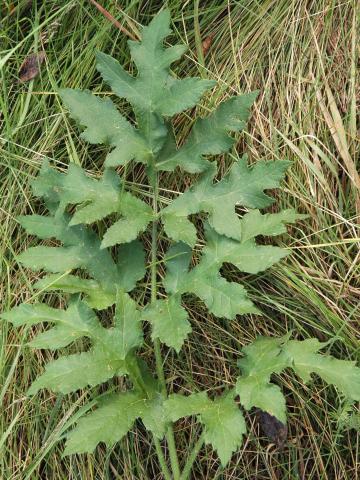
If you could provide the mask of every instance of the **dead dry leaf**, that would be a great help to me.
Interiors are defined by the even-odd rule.
[[[287,439],[288,430],[286,425],[279,421],[277,418],[266,412],[259,410],[257,413],[258,420],[261,428],[263,432],[279,449],[283,449]]]
[[[207,54],[212,44],[214,37],[214,32],[206,37],[202,43],[203,56],[205,57]]]
[[[26,57],[19,70],[19,78],[21,82],[26,82],[31,80],[36,77],[39,73],[41,65],[45,59],[45,51],[40,51],[42,52],[32,54]]]

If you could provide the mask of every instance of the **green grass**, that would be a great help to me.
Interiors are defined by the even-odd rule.
[[[355,0],[276,0],[200,1],[197,27],[193,2],[167,1],[172,12],[174,34],[170,41],[177,39],[188,44],[189,52],[173,71],[178,75],[204,75],[219,82],[216,95],[203,101],[198,113],[205,112],[225,96],[256,89],[261,90],[247,133],[241,137],[236,154],[248,151],[251,160],[285,158],[293,161],[283,193],[277,193],[279,207],[294,207],[311,217],[275,241],[292,248],[293,256],[259,277],[242,278],[265,314],[262,318],[247,316],[230,323],[208,316],[200,302],[194,300],[188,305],[194,331],[180,356],[164,351],[170,388],[186,392],[191,387],[213,390],[233,381],[239,348],[259,334],[281,335],[292,329],[298,338],[313,336],[329,341],[331,353],[345,359],[359,359],[359,231],[360,205],[355,160],[358,149],[355,100],[359,91],[356,75],[359,35],[359,9]],[[107,149],[88,145],[79,138],[79,130],[68,117],[55,92],[60,87],[94,88],[99,93],[110,95],[94,69],[94,50],[100,49],[115,56],[131,69],[125,35],[108,21],[89,1],[5,2],[0,6],[0,162],[1,166],[0,245],[2,257],[1,310],[36,297],[31,285],[37,275],[23,269],[14,256],[35,240],[27,237],[16,221],[16,216],[43,208],[32,198],[29,185],[45,157],[54,160],[60,169],[71,161],[79,163],[97,176]],[[26,389],[52,355],[48,352],[30,351],[24,344],[34,331],[16,331],[2,323],[0,359],[0,387],[2,406],[0,421],[0,478],[5,480],[36,479],[151,479],[160,478],[154,446],[141,425],[111,450],[99,446],[95,454],[61,458],[63,434],[71,424],[70,416],[83,414],[82,406],[100,392],[96,389],[63,397],[44,392],[31,399],[25,397]],[[209,448],[202,449],[193,470],[193,479],[357,479],[359,470],[359,437],[355,430],[344,429],[336,420],[346,407],[333,388],[324,386],[317,378],[307,386],[291,373],[276,379],[286,393],[289,411],[289,442],[281,452],[262,435],[254,414],[246,416],[251,434],[224,471]],[[103,1],[102,5],[133,34],[157,12],[163,1]],[[27,84],[18,83],[18,69],[26,56],[38,50],[43,42],[47,55],[39,77]],[[196,439],[197,425],[189,419],[178,423],[175,431],[181,457]],[[163,199],[186,186],[188,178],[167,174],[161,194]],[[197,61],[200,44],[197,30],[203,39],[212,34],[214,39],[202,65]],[[185,137],[195,112],[180,115],[175,126],[181,138]],[[132,180],[143,192],[146,179],[143,171],[138,168],[131,172]],[[46,301],[56,304],[63,301],[56,295],[46,295]],[[225,171],[232,159],[228,156],[220,161]],[[150,346],[143,351],[146,358],[152,355]]]

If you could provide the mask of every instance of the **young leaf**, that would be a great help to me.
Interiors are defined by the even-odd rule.
[[[172,32],[169,27],[170,21],[170,15],[168,10],[163,10],[152,20],[148,26],[143,28],[141,42],[129,41],[131,56],[136,65],[138,74],[135,78],[126,73],[119,63],[111,57],[99,52],[97,56],[97,67],[106,82],[110,84],[113,90],[118,96],[126,98],[132,105],[136,114],[140,129],[147,140],[149,150],[156,154],[161,150],[167,135],[167,127],[162,117],[171,116],[195,105],[205,91],[213,86],[215,82],[198,78],[189,78],[182,80],[172,78],[169,71],[170,64],[179,59],[186,49],[183,45],[179,45],[164,49],[163,44],[164,38]]]
[[[243,415],[234,401],[232,392],[228,392],[219,397],[214,400],[210,400],[204,391],[187,397],[177,394],[170,395],[165,402],[165,410],[169,419],[175,421],[182,417],[192,415],[199,415],[199,420],[203,425],[205,432],[205,443],[211,444],[218,454],[221,462],[224,467],[230,459],[232,454],[241,445],[243,436],[246,432],[246,427]]]
[[[112,57],[102,52],[97,52],[96,56],[97,60],[97,68],[106,82],[119,97],[124,97],[132,104],[135,109],[152,111],[162,116],[172,116],[196,105],[205,91],[213,87],[216,83],[215,81],[201,79],[196,77],[181,79],[175,79],[169,75],[168,65],[163,64],[165,68],[159,69],[154,73],[157,77],[155,85],[149,85],[149,78],[139,75],[136,79],[127,74],[119,62]],[[144,50],[149,46],[143,44],[147,41],[144,37],[142,43]],[[163,51],[166,56],[166,51],[160,46],[158,51]],[[133,46],[132,51],[136,48],[136,44],[132,43]],[[152,28],[152,23],[146,28],[148,29]],[[181,54],[182,47],[179,47],[179,53]],[[142,57],[139,61],[143,62]]]

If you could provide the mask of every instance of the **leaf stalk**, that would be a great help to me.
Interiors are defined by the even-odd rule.
[[[152,160],[149,169],[149,178],[153,192],[153,211],[154,219],[152,223],[151,254],[151,303],[157,302],[157,251],[158,229],[158,222],[157,218],[158,210],[158,199],[159,195],[158,174],[155,169],[154,160]],[[180,471],[179,462],[177,454],[172,423],[170,423],[167,430],[166,439],[168,444],[170,459],[174,480],[180,480]],[[155,338],[153,341],[154,347],[157,374],[160,384],[162,393],[165,399],[167,396],[166,381],[163,366],[163,362],[161,352],[161,347],[159,339]],[[166,477],[165,471],[163,470],[164,476]],[[158,455],[159,455],[158,448],[156,447]],[[159,456],[159,460],[161,464],[161,460]]]

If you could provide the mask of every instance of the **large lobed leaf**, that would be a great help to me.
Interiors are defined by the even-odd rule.
[[[257,273],[270,267],[288,254],[287,250],[277,247],[256,245],[253,238],[247,240],[243,243],[218,234],[207,225],[206,230],[206,245],[203,249],[200,260],[190,271],[189,266],[192,254],[190,246],[180,242],[169,248],[166,259],[167,273],[164,280],[164,285],[169,295],[178,297],[185,293],[193,293],[203,300],[210,312],[217,316],[232,320],[238,315],[248,313],[260,313],[259,311],[248,297],[245,289],[241,284],[228,281],[220,275],[220,269],[225,262],[230,263],[237,267],[240,271],[250,273]],[[172,346],[170,342],[175,341],[176,329],[185,324],[180,322],[180,316],[173,320],[169,315],[167,321],[167,331],[173,331],[173,338],[162,339],[167,345]],[[153,321],[159,321],[160,317],[158,314]]]
[[[56,239],[63,243],[62,247],[39,246],[30,248],[17,257],[24,265],[35,270],[42,269],[56,275],[48,275],[36,283],[35,287],[41,290],[61,290],[67,293],[83,293],[88,304],[93,308],[102,309],[115,303],[116,286],[127,291],[132,290],[145,273],[145,256],[143,247],[140,241],[134,239],[139,231],[145,228],[150,219],[151,210],[149,206],[129,193],[121,191],[119,180],[115,172],[107,171],[100,180],[88,177],[80,167],[72,164],[66,174],[61,174],[44,162],[40,174],[33,183],[34,195],[43,197],[52,214],[48,216],[32,215],[18,217],[20,224],[30,233],[44,239]],[[117,210],[124,217],[118,221],[125,227],[133,224],[133,210],[129,200],[136,204],[138,216],[135,231],[127,228],[111,243],[128,242],[118,247],[118,259],[115,263],[111,254],[93,231],[87,227],[77,224],[81,222],[90,223]],[[69,275],[69,271],[79,268],[84,270],[93,278],[89,279],[81,278],[74,275]],[[73,216],[63,212],[67,204],[81,204]]]
[[[197,393],[186,396],[178,394],[172,394],[165,402],[165,409],[167,417],[172,421],[176,421],[185,416],[197,415],[204,428],[205,436],[205,443],[211,444],[218,454],[221,461],[222,465],[226,465],[230,459],[232,454],[241,445],[243,436],[246,432],[246,427],[244,418],[238,406],[234,401],[234,393],[230,391],[225,393],[214,400],[209,399],[206,392]]]
[[[247,409],[258,407],[274,416],[284,423],[286,422],[286,410],[284,397],[279,387],[269,381],[272,373],[279,373],[290,366],[305,382],[309,382],[311,373],[315,373],[328,383],[335,385],[349,400],[360,401],[360,368],[355,367],[355,362],[339,360],[329,355],[322,355],[317,352],[328,344],[322,343],[315,339],[308,339],[303,341],[291,340],[287,336],[282,338],[274,338],[260,337],[243,349],[245,357],[238,362],[242,375],[237,379],[236,389],[240,397],[241,404]]]
[[[47,365],[43,374],[37,378],[30,388],[28,393],[32,395],[42,388],[47,388],[57,392],[68,393],[90,385],[95,386],[107,380],[115,375],[124,375],[129,373],[127,357],[138,347],[142,344],[142,331],[140,325],[141,317],[134,301],[123,290],[118,290],[114,326],[108,329],[103,327],[92,310],[77,298],[73,300],[66,311],[52,308],[42,304],[27,305],[23,304],[2,315],[2,317],[16,326],[26,325],[30,326],[40,323],[48,323],[56,325],[36,337],[30,343],[32,347],[57,349],[68,345],[77,339],[85,336],[90,339],[92,346],[89,351],[58,358]]]
[[[58,212],[64,211],[68,205],[78,205],[77,209],[72,217],[69,225],[90,224],[107,216],[114,213],[121,215],[121,219],[115,222],[105,233],[101,246],[103,248],[118,244],[130,242],[137,238],[138,234],[146,229],[147,225],[153,218],[151,207],[141,200],[125,190],[116,172],[108,169],[99,180],[89,177],[81,167],[72,163],[65,174],[53,171],[46,162],[42,167],[40,174],[33,183],[33,188],[35,195],[48,199],[58,205]]]
[[[231,98],[223,102],[207,117],[197,120],[183,147],[177,148],[171,125],[168,118],[196,105],[205,91],[213,87],[216,82],[199,78],[176,79],[170,72],[170,65],[181,57],[187,48],[182,45],[177,45],[164,49],[163,42],[166,36],[170,34],[170,15],[168,10],[162,10],[142,31],[142,38],[140,42],[129,41],[131,56],[137,68],[137,77],[130,76],[114,58],[101,52],[97,53],[97,68],[116,95],[129,101],[135,112],[138,128],[136,128],[120,114],[110,99],[102,99],[86,91],[66,89],[59,91],[73,118],[86,128],[82,135],[84,139],[92,143],[105,143],[115,148],[108,154],[104,166],[111,167],[125,165],[131,160],[147,164],[155,158],[155,168],[159,170],[172,171],[178,166],[192,173],[203,172],[210,164],[203,156],[219,154],[230,150],[234,142],[227,132],[240,132],[245,127],[251,106],[257,96],[257,92]]]
[[[191,173],[199,173],[211,169],[212,165],[204,156],[209,155],[216,155],[229,151],[235,142],[234,138],[229,136],[227,132],[240,132],[245,128],[249,115],[251,107],[257,96],[258,92],[252,92],[248,94],[232,97],[222,102],[209,116],[196,120],[192,129],[182,148],[177,149],[174,138],[171,131],[169,134],[163,149],[160,153],[157,160],[156,165],[158,170],[172,171],[177,166]]]
[[[291,223],[305,216],[296,214],[293,210],[287,210],[276,215],[264,216],[259,213],[247,213],[240,222],[235,210],[236,205],[254,209],[265,208],[273,203],[273,199],[263,192],[277,187],[289,165],[287,161],[258,162],[252,167],[247,166],[247,156],[234,163],[227,174],[219,181],[214,183],[216,168],[214,164],[200,177],[199,181],[183,194],[176,198],[169,206],[162,210],[165,231],[169,237],[176,241],[183,241],[193,247],[196,242],[196,231],[194,226],[187,217],[191,214],[206,212],[208,216],[208,222],[217,233],[244,242],[258,235],[275,235],[284,231],[283,223]]]
[[[94,95],[91,92],[68,88],[60,90],[60,95],[72,116],[81,125],[86,127],[85,131],[82,133],[82,137],[87,141],[94,144],[105,144],[115,147],[108,155],[106,161],[108,165],[125,164],[134,159],[139,162],[146,163],[150,155],[149,149],[146,140],[140,132],[133,126],[121,115],[113,102],[108,98],[102,99]]]
[[[162,411],[159,416],[157,401],[155,397],[151,398],[147,398],[144,394],[136,391],[129,391],[124,393],[108,395],[98,403],[98,408],[89,414],[81,418],[76,426],[67,436],[67,441],[64,453],[66,455],[77,453],[92,452],[98,443],[103,442],[109,447],[123,438],[132,427],[136,419],[141,418],[147,428],[160,438],[164,435],[166,421]]]
[[[167,134],[167,127],[164,117],[172,116],[186,109],[196,105],[203,93],[213,86],[215,82],[198,78],[189,78],[182,80],[173,78],[170,74],[169,68],[172,63],[180,58],[187,48],[182,45],[177,45],[165,49],[163,45],[164,38],[172,32],[169,27],[170,21],[170,14],[168,10],[163,10],[142,31],[142,38],[140,42],[129,41],[131,56],[137,68],[137,77],[131,77],[115,59],[103,53],[97,53],[97,67],[104,79],[118,96],[126,98],[133,105],[139,128],[147,143],[149,151],[155,155],[160,151],[164,144]],[[114,162],[107,161],[107,166],[114,165]],[[115,164],[124,164],[120,161]]]

